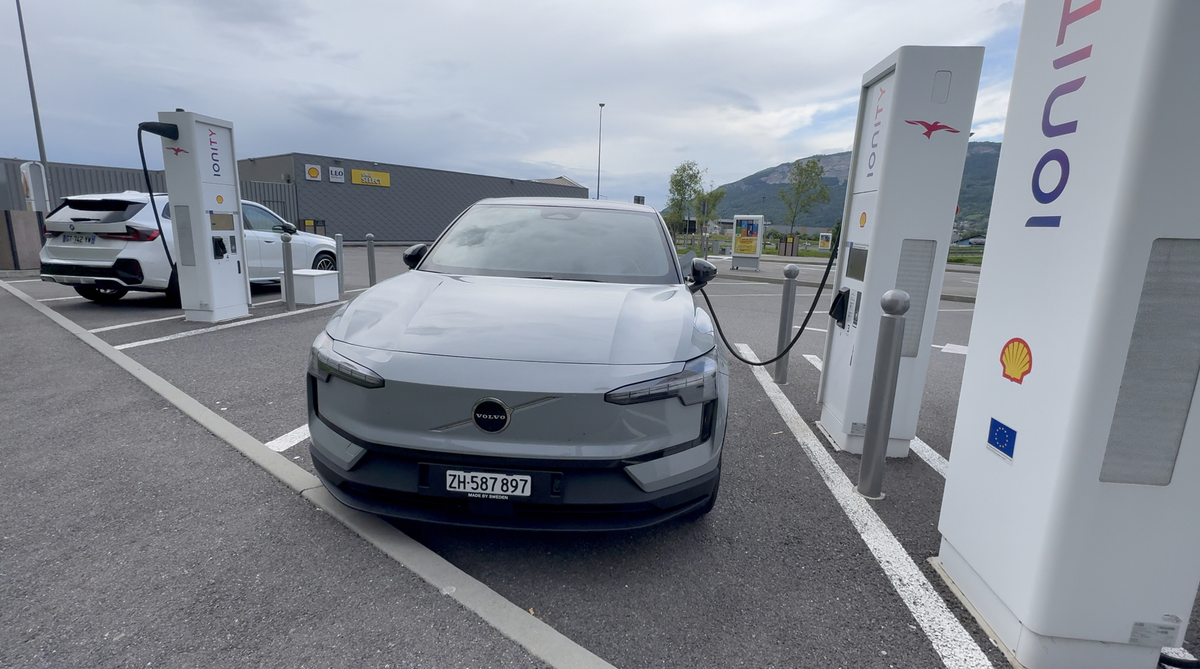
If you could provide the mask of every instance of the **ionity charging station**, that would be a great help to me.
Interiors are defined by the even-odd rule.
[[[1200,136],[1195,129],[1200,99],[1199,3],[1192,0],[1145,0],[1134,2],[1026,0],[1004,139],[940,520],[942,569],[1026,668],[1152,669],[1162,648],[1181,645],[1200,579],[1200,412],[1196,390],[1200,361],[1200,236],[1194,196],[1200,180]]]
[[[759,270],[765,231],[764,226],[764,215],[735,215],[734,220],[731,265],[731,269],[737,269],[746,268]]]
[[[895,288],[907,292],[910,298],[902,347],[902,356],[887,456],[906,457],[915,430],[927,371],[938,304],[972,122],[984,51],[983,47],[934,47],[904,46],[863,75],[856,135],[839,242],[834,305],[828,327],[818,401],[821,406],[820,426],[840,449],[862,454],[869,399],[884,293]]]
[[[166,186],[170,200],[176,267],[185,320],[212,322],[248,315],[249,293],[248,273],[244,260],[244,240],[232,123],[182,110],[158,113],[159,122],[178,126],[178,140],[162,139]]]

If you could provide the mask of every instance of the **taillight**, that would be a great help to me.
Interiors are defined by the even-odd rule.
[[[129,241],[152,241],[158,238],[160,234],[158,230],[148,230],[127,226],[125,233],[99,233],[97,236],[102,238],[109,239]]]

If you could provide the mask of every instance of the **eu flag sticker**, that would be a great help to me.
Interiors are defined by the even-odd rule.
[[[1011,460],[1014,454],[1017,432],[993,418],[991,421],[988,439],[989,444]]]

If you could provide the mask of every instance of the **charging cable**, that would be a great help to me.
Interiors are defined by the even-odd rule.
[[[143,128],[142,126],[147,124],[140,124],[137,135],[139,151],[140,156],[151,207],[153,211],[160,238],[170,266],[174,269],[175,265],[172,258],[161,223],[154,196],[154,189],[151,182],[148,170],[142,139]]]
[[[719,335],[730,353],[738,360],[748,365],[755,366],[763,366],[771,364],[786,356],[795,345],[805,330],[817,306],[837,255],[838,243],[838,237],[834,237],[832,241],[830,257],[812,303],[805,317],[803,322],[795,336],[787,346],[775,357],[765,361],[755,362],[740,356],[729,342],[724,333],[712,304],[703,288],[699,291],[704,298]]]

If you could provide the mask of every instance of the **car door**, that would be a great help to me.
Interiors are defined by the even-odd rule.
[[[243,202],[244,230],[249,253],[247,261],[250,266],[250,278],[279,280],[283,268],[281,235],[283,231],[282,227],[277,228],[278,219],[259,206]]]

